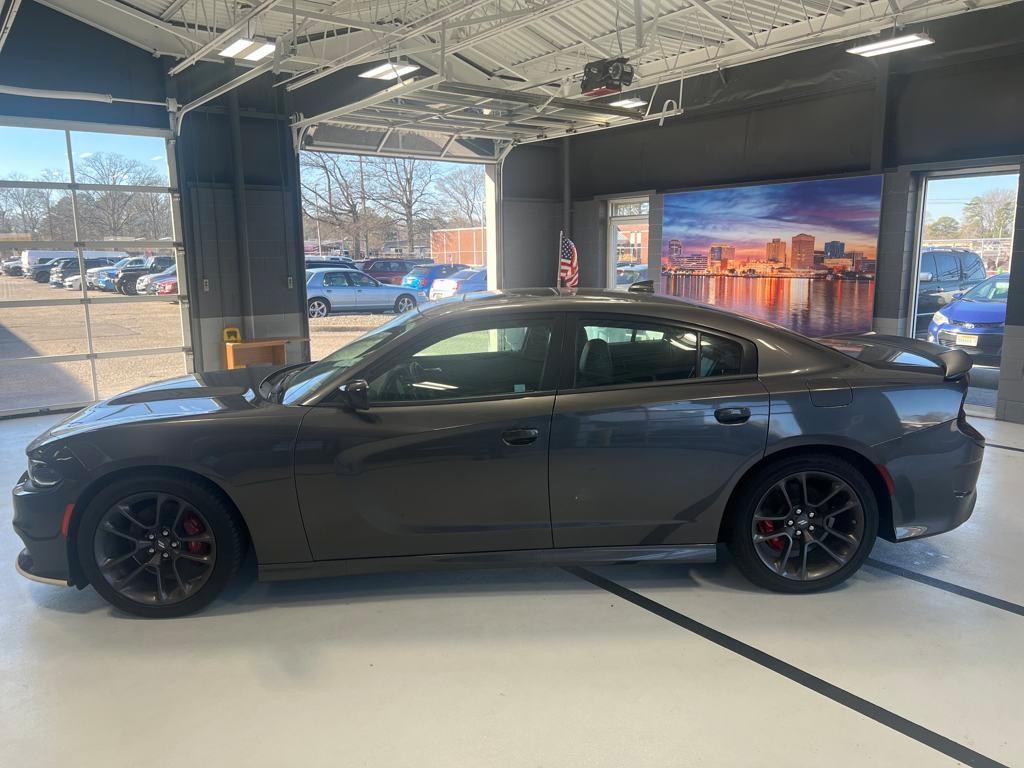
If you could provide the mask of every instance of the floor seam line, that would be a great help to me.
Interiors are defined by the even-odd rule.
[[[759,649],[674,610],[656,601],[584,568],[573,566],[563,568],[573,575],[625,600],[702,638],[753,662],[905,736],[967,765],[979,768],[1009,768],[1003,764],[951,739],[931,730]]]
[[[986,447],[990,447],[1005,450],[1020,452],[1024,453],[1024,448],[999,444],[988,442],[986,442]]]
[[[919,583],[1017,615],[1024,616],[1024,606],[959,585],[880,560],[873,558],[868,558],[864,564]]]

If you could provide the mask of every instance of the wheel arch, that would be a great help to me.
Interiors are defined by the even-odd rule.
[[[153,465],[141,465],[120,468],[100,476],[87,485],[75,502],[74,510],[68,528],[66,543],[68,567],[68,582],[82,589],[89,584],[78,560],[76,541],[82,513],[101,490],[116,481],[141,474],[154,474],[177,479],[185,479],[201,484],[222,500],[239,523],[245,538],[243,542],[243,553],[251,545],[252,539],[248,524],[234,500],[221,485],[198,472],[180,467]]]
[[[722,542],[728,539],[735,513],[735,505],[745,485],[754,475],[765,467],[798,455],[824,454],[843,459],[854,465],[865,478],[871,487],[878,505],[879,519],[878,534],[884,538],[895,541],[892,502],[888,484],[879,467],[862,453],[850,447],[831,444],[801,444],[783,448],[768,454],[748,468],[734,485],[720,523],[717,541]]]

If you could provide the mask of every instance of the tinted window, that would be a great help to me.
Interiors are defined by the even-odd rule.
[[[349,283],[345,272],[329,272],[324,274],[323,283],[325,286],[334,287],[347,287]]]
[[[409,274],[410,276],[419,277],[423,277],[428,276],[430,272],[430,267],[417,267],[411,270]]]
[[[929,281],[932,281],[936,279],[936,268],[934,256],[929,252],[922,252],[920,259],[920,272],[925,274],[929,277]],[[921,282],[924,282],[923,277]]]
[[[935,257],[937,279],[945,281],[954,281],[960,279],[960,269],[959,262],[953,253],[944,251],[938,251],[931,254]]]
[[[984,280],[986,277],[986,272],[980,257],[976,254],[972,252],[968,252],[959,254],[964,279],[973,281]]]
[[[738,342],[715,335],[655,322],[624,320],[588,320],[578,320],[576,335],[575,374],[574,385],[578,388],[596,387],[681,380],[704,376],[736,375],[742,371],[742,347]]]
[[[378,285],[376,281],[368,275],[360,273],[347,273],[352,284],[358,287],[374,287]]]
[[[410,402],[525,394],[541,390],[553,327],[553,319],[542,318],[526,321],[479,321],[472,327],[463,326],[439,338],[435,336],[420,342],[370,380],[370,397],[372,402]]]

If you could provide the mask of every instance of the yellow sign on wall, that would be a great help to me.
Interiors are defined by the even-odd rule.
[[[241,335],[239,329],[235,327],[229,327],[224,329],[223,334],[223,340],[226,342],[241,342]]]

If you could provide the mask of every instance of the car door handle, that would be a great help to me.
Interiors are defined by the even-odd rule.
[[[749,420],[751,413],[749,409],[745,407],[734,407],[732,408],[720,408],[715,411],[715,417],[717,421],[723,424],[742,424]]]
[[[502,433],[502,439],[505,444],[511,446],[518,446],[531,444],[535,442],[539,436],[539,430],[534,428],[517,428],[507,430]]]

